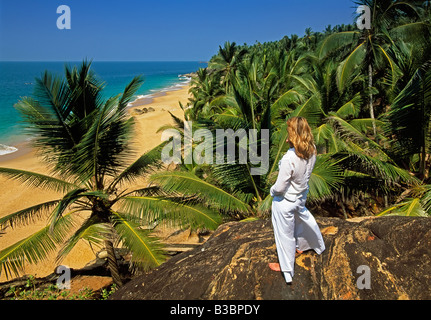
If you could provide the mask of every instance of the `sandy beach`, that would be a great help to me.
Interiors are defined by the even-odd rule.
[[[135,120],[135,132],[132,144],[136,152],[136,158],[141,154],[161,143],[161,133],[155,133],[161,126],[172,123],[172,119],[168,111],[183,119],[183,112],[179,106],[179,100],[184,105],[188,103],[189,93],[189,86],[184,86],[176,90],[155,94],[152,99],[145,98],[136,100],[131,106],[129,111],[131,115],[135,114],[134,109],[153,108],[153,111],[134,116]],[[61,198],[61,194],[51,191],[27,187],[18,182],[0,177],[0,218],[33,205]],[[46,174],[50,173],[45,165],[35,156],[35,152],[24,145],[18,146],[19,151],[8,155],[0,156],[0,167],[14,168]],[[47,224],[46,218],[28,226],[18,227],[12,230],[9,226],[4,230],[0,231],[0,251],[39,230]],[[74,249],[61,263],[72,268],[81,268],[95,258],[95,253],[87,243],[81,242]],[[55,260],[56,254],[54,253],[44,261],[35,265],[27,265],[24,274],[29,274],[39,277],[44,277],[55,271],[56,265]],[[0,282],[9,280],[2,271]]]

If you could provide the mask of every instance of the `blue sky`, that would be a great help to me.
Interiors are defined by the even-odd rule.
[[[353,23],[355,10],[352,0],[283,0],[212,0],[157,0],[153,1],[139,0],[102,1],[97,0],[0,0],[0,60],[29,61],[77,61],[87,58],[102,61],[207,61],[225,41],[253,44],[257,41],[262,42],[278,40],[284,36],[294,34],[303,35],[305,28],[310,27],[315,31],[321,31],[329,24],[333,25]],[[71,30],[58,30],[56,23],[58,18],[57,9],[61,5],[68,5],[71,10]]]

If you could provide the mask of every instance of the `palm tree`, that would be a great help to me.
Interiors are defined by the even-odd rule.
[[[122,94],[104,101],[101,95],[103,86],[90,71],[90,63],[84,61],[80,69],[66,69],[66,81],[53,77],[47,72],[37,82],[35,88],[35,98],[23,98],[16,106],[23,116],[28,130],[34,137],[34,145],[47,163],[52,166],[52,175],[0,167],[0,174],[33,187],[50,189],[65,194],[61,198],[33,206],[10,214],[0,219],[0,226],[15,226],[28,224],[39,218],[47,218],[49,223],[46,227],[13,245],[0,251],[0,271],[4,270],[6,275],[17,274],[23,267],[25,262],[36,263],[57,249],[59,244],[63,246],[58,253],[58,261],[69,253],[79,240],[85,240],[92,244],[105,247],[108,253],[108,266],[115,284],[122,285],[113,245],[121,244],[131,251],[133,266],[146,269],[160,265],[165,259],[161,245],[150,233],[150,226],[157,222],[172,221],[176,223],[215,228],[221,219],[217,211],[198,204],[180,194],[170,195],[153,186],[141,187],[132,185],[137,179],[161,166],[161,145],[145,153],[133,161],[134,154],[128,145],[134,119],[127,116],[126,106],[143,81],[136,76],[126,87]],[[88,212],[88,218],[78,226],[77,213]]]
[[[415,155],[419,155],[419,159],[418,176],[424,180],[428,179],[428,169],[427,164],[429,156],[431,152],[431,142],[430,138],[431,128],[431,95],[431,66],[428,61],[414,72],[410,80],[394,99],[390,109],[386,116],[387,126],[385,127],[387,135],[392,137],[394,152],[402,159],[407,159]]]
[[[302,104],[304,97],[300,92],[292,88],[288,90],[275,99],[280,84],[277,80],[280,76],[270,74],[275,71],[270,64],[265,68],[261,59],[245,59],[236,76],[231,80],[231,87],[227,96],[219,98],[219,102],[223,101],[223,105],[218,112],[209,115],[209,119],[198,119],[194,122],[193,129],[199,129],[200,123],[214,132],[218,129],[256,129],[260,138],[263,130],[269,130],[269,168],[263,175],[252,175],[250,170],[253,165],[250,161],[244,164],[236,160],[234,164],[212,164],[199,171],[198,165],[186,166],[181,166],[179,171],[155,173],[150,179],[167,192],[187,190],[189,196],[196,196],[204,203],[217,204],[219,209],[235,218],[265,217],[269,213],[271,201],[269,190],[270,184],[274,182],[278,169],[277,164],[288,147],[285,141],[287,137],[286,116],[306,116],[311,122],[319,111],[312,108],[311,100]],[[310,198],[317,200],[329,195],[338,187],[342,177],[341,168],[325,156],[319,156],[310,181]],[[184,134],[184,123],[176,119],[176,128]],[[287,70],[294,70],[299,67],[294,64]],[[273,71],[265,73],[265,69]]]
[[[191,106],[187,112],[193,119],[197,119],[201,115],[210,113],[212,108],[214,105],[213,101],[219,97],[224,95],[224,89],[221,83],[221,73],[213,73],[210,75],[207,68],[200,68],[197,72],[197,76],[192,79],[191,86],[189,91],[193,97],[190,98]]]
[[[403,1],[383,0],[362,0],[353,2],[357,5],[365,5],[369,7],[372,13],[371,24],[371,29],[366,29],[361,32],[357,31],[345,31],[333,34],[325,38],[320,47],[318,55],[322,59],[327,57],[336,49],[351,47],[352,49],[348,51],[347,56],[340,65],[338,72],[338,84],[340,91],[344,90],[349,78],[351,78],[354,71],[358,66],[362,66],[366,68],[368,77],[369,110],[371,119],[375,119],[373,93],[372,89],[373,85],[373,76],[376,70],[389,66],[392,78],[395,78],[397,73],[396,67],[388,52],[388,46],[392,44],[395,39],[404,39],[413,34],[417,35],[423,33],[427,28],[425,24],[417,21],[420,17],[420,7],[416,4]],[[373,126],[374,137],[377,135],[375,123]]]
[[[217,72],[221,73],[223,77],[222,84],[224,84],[226,91],[227,91],[238,67],[242,59],[247,52],[245,48],[238,47],[235,42],[231,43],[229,42],[225,42],[224,47],[219,46],[219,54],[212,59],[209,64],[209,68],[217,70]]]

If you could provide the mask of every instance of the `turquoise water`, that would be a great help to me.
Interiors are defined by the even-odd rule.
[[[63,77],[65,62],[0,62],[0,155],[16,151],[13,146],[27,139],[22,133],[22,127],[20,115],[13,107],[21,97],[32,95],[35,78],[39,77],[46,70]],[[92,69],[106,84],[104,94],[106,98],[116,95],[122,92],[127,84],[137,75],[143,75],[145,82],[137,93],[137,97],[151,94],[155,92],[170,90],[190,79],[180,78],[179,75],[197,71],[201,67],[206,67],[206,63],[196,62],[92,62]],[[75,65],[79,66],[82,62],[68,62],[71,66]]]

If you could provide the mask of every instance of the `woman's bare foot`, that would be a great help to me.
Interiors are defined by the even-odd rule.
[[[281,271],[281,269],[279,263],[269,263],[268,265],[271,270],[275,271],[279,272],[277,271]]]
[[[281,271],[280,264],[278,263],[268,263],[269,268],[274,271]],[[296,248],[296,252],[295,257],[298,256],[304,252],[302,251],[301,251],[297,249]]]

